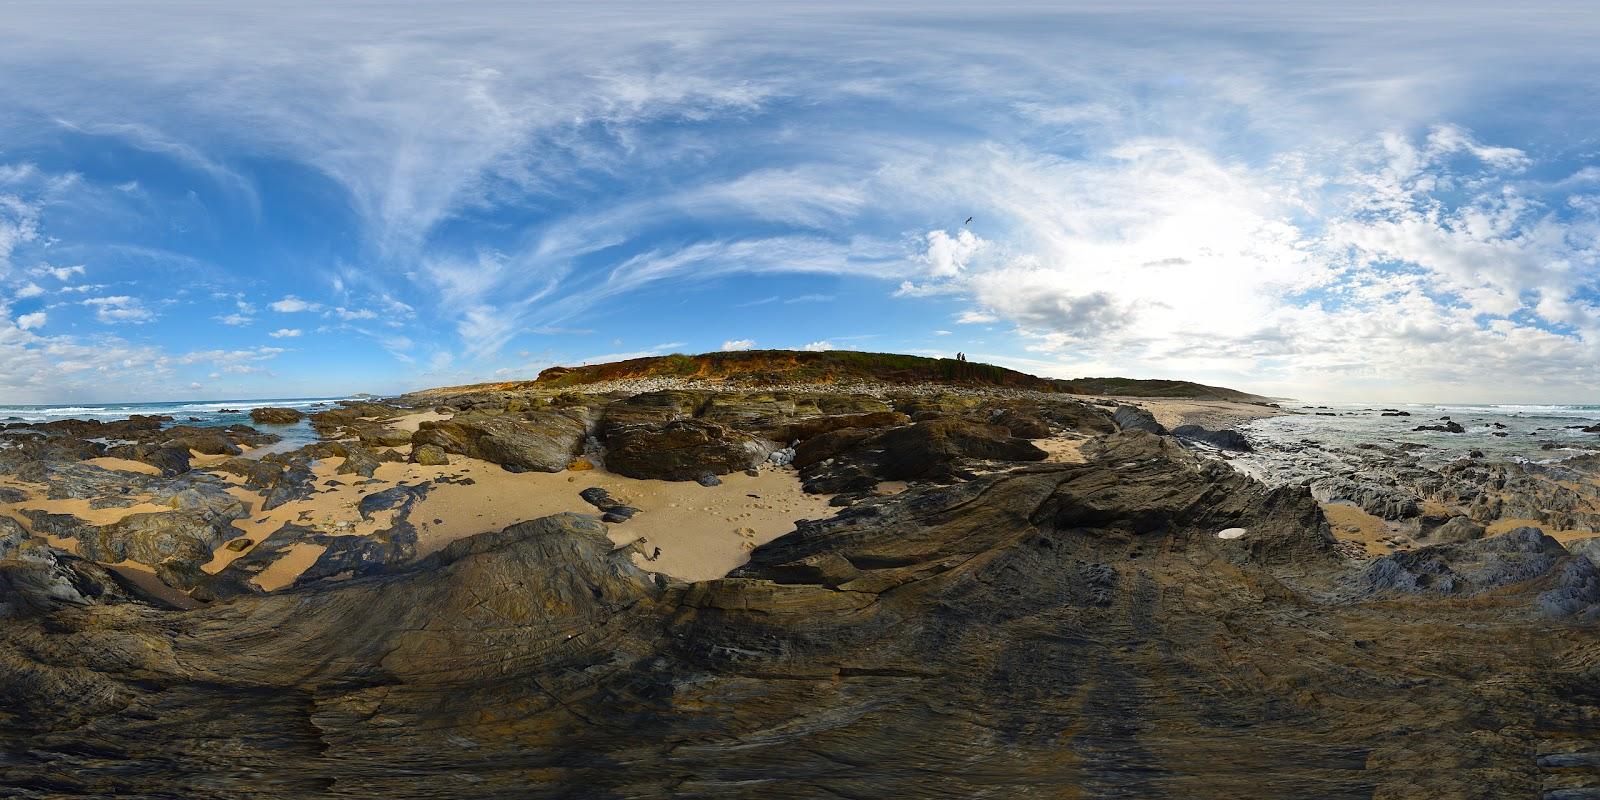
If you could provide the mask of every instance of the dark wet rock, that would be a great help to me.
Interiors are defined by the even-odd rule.
[[[251,420],[258,424],[287,425],[298,423],[306,416],[296,409],[286,408],[264,407],[252,409],[250,413]]]
[[[1131,430],[1144,431],[1160,435],[1165,435],[1169,432],[1158,422],[1150,412],[1134,406],[1123,405],[1117,407],[1114,416],[1114,420],[1119,429],[1126,431]]]
[[[1441,425],[1424,425],[1416,426],[1412,431],[1432,431],[1452,433],[1465,433],[1465,429],[1460,423],[1452,421],[1448,421]]]
[[[626,505],[625,503],[615,498],[606,489],[599,487],[590,487],[579,492],[580,498],[601,511],[605,511]]]
[[[241,552],[250,548],[255,542],[248,538],[240,538],[226,542],[224,547],[229,550],[235,552]]]
[[[309,498],[316,492],[316,476],[309,464],[302,461],[295,461],[280,466],[276,473],[263,488],[263,498],[262,511],[271,510],[291,502],[295,502]]]
[[[446,452],[480,459],[518,470],[557,472],[564,470],[578,452],[587,430],[586,415],[579,411],[535,411],[519,416],[471,412],[457,415],[449,420],[423,422],[411,439],[416,446],[433,445]]]
[[[606,510],[601,517],[602,521],[613,524],[618,524],[627,521],[640,512],[641,510],[632,506],[620,505]]]
[[[424,482],[416,485],[402,483],[384,490],[363,496],[358,503],[358,511],[363,519],[370,519],[372,514],[381,511],[390,511],[406,507],[425,498],[431,489],[431,483]]]
[[[108,456],[136,461],[156,467],[165,478],[187,473],[191,467],[191,456],[189,447],[168,444],[131,444],[111,447],[106,451]]]
[[[765,459],[769,450],[753,437],[719,424],[701,420],[683,419],[656,426],[644,425],[613,429],[607,437],[606,468],[613,472],[633,478],[681,481],[699,479],[707,474],[716,475],[726,474],[755,466]]]
[[[409,459],[413,463],[426,466],[448,466],[450,462],[448,455],[444,449],[435,444],[421,444],[413,447]]]
[[[1392,410],[1384,410],[1381,414],[1381,416],[1390,417],[1407,417],[1411,416],[1411,413],[1406,411]]]
[[[15,503],[26,499],[30,495],[22,490],[10,487],[0,486],[0,503]]]
[[[371,479],[382,462],[377,454],[365,446],[347,443],[344,447],[344,461],[335,470],[336,474],[356,474]]]
[[[71,499],[88,500],[100,507],[133,505],[136,501],[134,495],[147,492],[159,483],[159,479],[140,473],[105,469],[90,463],[28,460],[10,473],[25,482],[46,484],[45,496],[50,499]]]
[[[695,479],[700,486],[711,487],[721,485],[722,481],[716,474],[706,473]]]
[[[1210,430],[1198,425],[1183,425],[1172,429],[1171,433],[1179,438],[1202,442],[1224,450],[1243,452],[1251,452],[1252,448],[1248,440],[1239,432],[1231,429]]]
[[[579,491],[578,496],[591,505],[606,513],[599,516],[602,522],[618,523],[625,522],[641,511],[611,496],[610,492],[596,486],[590,486],[587,490]]]

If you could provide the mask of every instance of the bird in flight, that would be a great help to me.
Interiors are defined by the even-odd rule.
[[[973,219],[973,217],[969,216],[963,224],[964,226],[970,224]]]

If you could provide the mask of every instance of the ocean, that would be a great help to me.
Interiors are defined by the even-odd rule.
[[[1294,414],[1256,420],[1240,428],[1259,450],[1270,451],[1300,447],[1308,441],[1330,448],[1347,449],[1366,443],[1390,446],[1410,445],[1422,464],[1432,466],[1464,458],[1476,450],[1489,459],[1551,463],[1600,450],[1600,433],[1584,432],[1581,428],[1600,424],[1600,405],[1430,404],[1340,404],[1310,405],[1285,403],[1284,408]],[[1466,432],[1415,431],[1417,426],[1443,425],[1447,420],[1459,423]],[[1410,416],[1382,416],[1385,410],[1407,412]]]
[[[251,409],[270,406],[292,408],[310,414],[352,397],[322,397],[318,398],[285,398],[242,400],[196,400],[165,402],[43,405],[0,404],[0,423],[41,422],[73,418],[108,421],[128,418],[133,415],[163,415],[175,418],[169,425],[185,424],[199,426],[222,427],[234,424],[243,424],[283,437],[283,442],[250,451],[255,458],[268,453],[290,451],[319,439],[307,421],[289,425],[266,425],[252,422],[248,413]]]

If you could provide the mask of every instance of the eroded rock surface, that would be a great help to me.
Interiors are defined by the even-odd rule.
[[[0,638],[0,785],[24,796],[338,797],[986,797],[1049,796],[1211,798],[1536,797],[1589,780],[1600,709],[1600,646],[1588,619],[1600,597],[1592,563],[1530,534],[1441,546],[1385,568],[1353,565],[1338,554],[1313,496],[1302,486],[1271,490],[1166,438],[1136,431],[1114,434],[1085,447],[1088,464],[1036,464],[864,501],[758,548],[729,578],[685,585],[641,570],[591,516],[562,514],[456,541],[431,556],[370,575],[312,581],[280,594],[239,593],[230,601],[186,612],[161,611],[59,562],[45,572],[0,560],[7,619]],[[237,562],[277,545],[317,534],[290,529],[273,534]],[[1446,592],[1414,578],[1448,569],[1465,588]],[[373,513],[391,513],[406,504],[410,489],[371,500]]]

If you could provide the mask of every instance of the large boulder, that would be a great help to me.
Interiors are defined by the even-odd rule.
[[[693,418],[713,395],[707,392],[671,391],[658,391],[637,394],[614,402],[605,407],[596,432],[609,447],[611,435],[623,429],[657,425],[677,420]]]
[[[1037,439],[1050,437],[1052,432],[1048,423],[1044,419],[1013,409],[1009,409],[1001,412],[989,420],[992,424],[999,425],[1008,429],[1013,437],[1025,439]]]
[[[720,475],[755,467],[766,458],[768,450],[753,437],[719,424],[700,420],[678,420],[655,426],[639,426],[616,430],[608,437],[609,450],[605,459],[606,466],[613,472],[634,478],[681,481],[698,479],[708,474]]]
[[[1463,542],[1481,539],[1485,536],[1486,530],[1485,526],[1465,516],[1455,516],[1427,533],[1427,538],[1435,542]]]
[[[182,572],[191,572],[211,559],[217,546],[240,533],[225,519],[218,519],[202,510],[176,510],[133,514],[107,525],[95,526],[69,515],[27,511],[37,531],[78,539],[78,555],[95,561],[113,563],[129,560],[159,568],[167,561],[183,565]]]
[[[1183,425],[1172,429],[1171,434],[1183,439],[1205,443],[1223,450],[1249,452],[1253,449],[1247,439],[1238,431],[1230,429],[1210,430],[1198,425]]]
[[[587,427],[582,411],[561,411],[541,410],[519,415],[501,415],[470,412],[442,421],[423,422],[411,439],[415,446],[433,445],[444,451],[500,464],[511,470],[553,472],[563,471],[580,449]]]
[[[410,455],[410,462],[425,466],[444,466],[450,463],[448,455],[444,449],[435,444],[423,444],[414,447]]]
[[[816,493],[869,493],[880,481],[895,480],[949,481],[972,474],[966,465],[972,461],[1039,461],[1048,454],[1025,439],[1012,436],[1007,428],[956,417],[941,417],[883,431],[849,428],[829,432],[799,444],[793,463],[800,469],[806,491]]]
[[[286,425],[298,423],[304,418],[304,414],[296,409],[275,407],[264,407],[251,410],[249,415],[252,421],[258,424]]]
[[[1127,431],[1133,430],[1144,431],[1160,435],[1165,435],[1169,432],[1154,417],[1150,412],[1136,406],[1122,405],[1117,408],[1113,416],[1115,422],[1119,429]]]
[[[940,479],[946,476],[948,466],[956,460],[965,459],[1008,461],[1038,461],[1047,457],[1047,453],[1024,439],[1013,436],[1007,428],[954,418],[943,418],[892,429],[877,437],[876,443],[885,450],[881,473],[885,480],[924,479]]]

